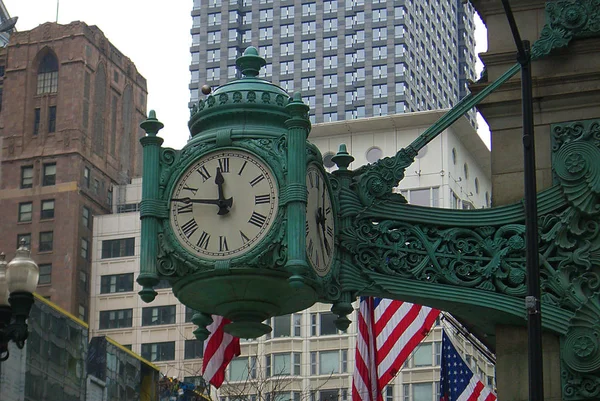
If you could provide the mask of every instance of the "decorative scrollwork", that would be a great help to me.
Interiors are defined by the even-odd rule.
[[[546,24],[542,30],[540,39],[534,43],[531,54],[534,59],[548,56],[553,49],[567,46],[572,39],[596,36],[600,33],[600,0],[579,0],[577,1],[565,0],[559,1],[549,1],[546,5]]]
[[[175,162],[177,155],[177,151],[171,148],[164,148],[161,150],[160,157],[160,163],[164,165],[165,166],[170,166]]]

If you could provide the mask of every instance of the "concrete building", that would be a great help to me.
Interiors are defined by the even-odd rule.
[[[140,122],[146,115],[146,80],[138,72],[132,61],[111,44],[98,27],[79,22],[64,25],[45,23],[32,30],[12,33],[7,47],[0,48],[0,86],[3,90],[0,117],[1,168],[0,173],[0,219],[3,231],[0,247],[10,259],[20,240],[24,240],[31,247],[33,259],[40,265],[40,280],[37,292],[84,321],[88,319],[90,261],[91,255],[92,216],[111,212],[114,195],[113,185],[130,183],[131,177],[141,175]]]
[[[139,272],[140,219],[135,207],[141,198],[141,179],[119,188],[122,198],[115,198],[114,214],[95,217],[93,240],[90,325],[92,336],[108,335],[159,366],[163,374],[201,383],[202,342],[196,340],[192,332],[196,328],[191,322],[192,313],[176,299],[167,284],[162,285],[155,300],[150,304],[144,304],[136,292],[141,290],[135,279]],[[318,304],[296,314],[269,319],[274,332],[255,340],[242,340],[242,356],[233,361],[228,371],[228,384],[218,391],[222,401],[234,401],[242,393],[252,399],[264,399],[264,393],[274,391],[278,393],[277,400],[310,400],[350,399],[357,328],[353,322],[346,333],[338,332],[334,325],[335,316],[329,311],[331,305]],[[489,152],[466,118],[462,118],[423,149],[408,172],[399,189],[413,204],[453,208],[485,207],[489,202],[490,185]],[[318,124],[313,127],[310,138],[325,155],[327,164],[340,143],[347,143],[349,152],[356,158],[353,169],[377,157],[393,155],[399,148],[407,145],[442,115],[441,111],[377,117],[355,121]],[[437,325],[425,342],[417,349],[387,391],[387,400],[420,401],[439,401],[438,392],[441,325]],[[469,362],[492,386],[494,382],[493,366],[487,362],[460,337],[456,337]],[[124,250],[113,254],[112,249]],[[356,314],[349,317],[356,322]]]
[[[215,87],[237,77],[235,61],[249,45],[254,45],[268,62],[262,76],[291,92],[301,90],[311,108],[311,120],[317,123],[409,112],[449,108],[468,93],[468,80],[475,78],[474,29],[474,13],[470,3],[459,0],[390,1],[338,0],[317,1],[283,0],[242,0],[233,2],[217,0],[195,0],[192,11],[191,80],[191,103],[198,101],[200,87],[205,84]]]

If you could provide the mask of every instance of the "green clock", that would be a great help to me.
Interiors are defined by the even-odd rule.
[[[269,232],[277,214],[279,195],[277,183],[273,173],[266,163],[251,153],[241,150],[231,149],[210,153],[198,159],[177,179],[172,191],[170,201],[170,225],[177,241],[189,252],[201,258],[211,260],[222,260],[241,256],[254,249]]]
[[[306,213],[306,248],[307,258],[314,271],[320,276],[324,276],[329,273],[333,261],[335,249],[334,234],[335,236],[335,226],[334,215],[331,197],[325,176],[321,169],[316,164],[312,163],[307,167],[306,179],[307,191],[308,195]]]

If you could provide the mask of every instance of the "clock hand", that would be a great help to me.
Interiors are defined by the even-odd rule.
[[[216,171],[215,183],[218,185],[218,199],[219,203],[218,204],[219,208],[218,215],[224,215],[229,213],[229,209],[232,205],[233,201],[233,198],[225,199],[223,190],[223,186],[225,181],[220,168],[217,166]]]
[[[222,201],[218,199],[192,199],[188,197],[184,197],[186,198],[173,198],[172,197],[171,202],[179,202],[187,204],[191,204],[195,203],[202,204],[210,204],[220,206],[224,201],[225,203],[225,207],[230,207],[232,204],[233,200],[232,198]]]

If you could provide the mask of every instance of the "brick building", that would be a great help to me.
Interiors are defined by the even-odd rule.
[[[7,253],[7,258],[12,258],[19,241],[23,239],[30,244],[32,256],[40,267],[39,294],[84,320],[88,319],[90,262],[91,256],[92,216],[111,212],[114,196],[113,185],[127,183],[134,177],[141,175],[140,121],[146,117],[147,82],[138,72],[132,61],[111,44],[98,27],[79,22],[67,24],[45,23],[32,30],[12,33],[7,46],[0,48],[0,88],[2,95],[0,118],[0,225],[3,234],[0,238],[0,249]]]

